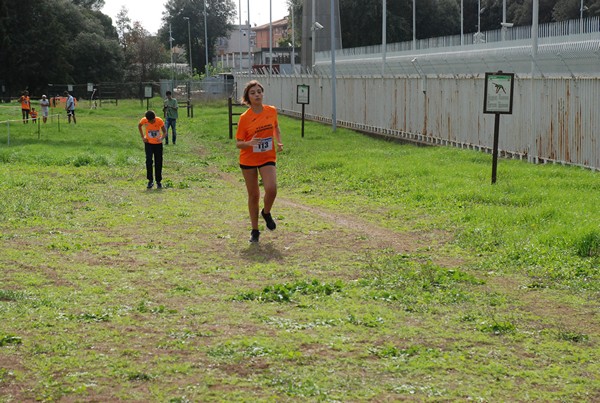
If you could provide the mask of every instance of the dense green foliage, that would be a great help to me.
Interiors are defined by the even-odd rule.
[[[15,2],[2,1],[0,5],[0,78],[7,91],[14,96],[27,88],[31,90],[45,88],[48,83],[75,83],[98,82],[108,80],[118,80],[121,75],[123,67],[123,59],[116,31],[112,24],[111,19],[97,10],[103,5],[102,1],[88,2],[85,7],[68,0],[26,0]]]
[[[165,23],[159,31],[158,35],[164,43],[168,43],[170,35],[174,38],[174,45],[180,46],[187,49],[186,54],[190,55],[189,42],[196,51],[192,52],[193,65],[196,70],[204,72],[207,64],[206,55],[204,7],[206,4],[206,32],[208,43],[209,60],[215,53],[216,42],[219,37],[227,37],[231,28],[231,24],[237,14],[237,4],[232,0],[170,0],[165,4],[166,14]],[[185,21],[184,17],[190,19]]]
[[[393,1],[387,0],[387,43],[412,41],[413,3],[416,3],[416,38],[418,39],[461,34],[461,0],[401,0]],[[340,8],[343,46],[348,48],[381,44],[382,0],[339,0]],[[580,0],[539,0],[539,23],[580,18]],[[481,31],[499,29],[503,14],[503,0],[481,0]],[[519,25],[531,25],[532,0],[506,0],[507,10],[506,21]],[[478,0],[463,0],[464,33],[477,32],[478,16]],[[585,16],[600,15],[600,0],[586,0]]]

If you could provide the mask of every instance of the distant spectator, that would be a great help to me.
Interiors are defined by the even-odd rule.
[[[33,123],[37,123],[37,119],[38,113],[35,109],[36,108],[31,108],[30,115],[32,122]]]
[[[19,100],[21,104],[22,115],[23,123],[28,123],[31,105],[30,103],[30,99],[28,91],[23,91],[23,92]]]
[[[47,98],[46,95],[42,95],[42,97],[39,103],[40,103],[42,114],[43,123],[46,123],[49,113],[49,108],[50,102]]]
[[[73,119],[73,123],[76,124],[75,109],[75,103],[74,96],[70,95],[68,91],[63,92],[63,96],[67,98],[65,105],[65,109],[67,112],[68,122],[70,125],[71,121],[71,117]]]
[[[168,132],[170,126],[172,135],[172,140],[173,144],[176,144],[176,121],[178,117],[178,103],[176,99],[172,97],[172,91],[167,91],[166,93],[167,99],[164,100],[164,105],[163,109],[165,114],[166,120],[166,129],[167,131],[166,144],[169,144]]]

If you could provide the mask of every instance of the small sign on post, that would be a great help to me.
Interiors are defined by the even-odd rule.
[[[484,108],[483,113],[490,114],[495,114],[492,172],[492,184],[496,183],[498,152],[499,132],[500,114],[512,114],[513,104],[514,73],[505,73],[499,71],[495,73],[485,73],[484,103]]]
[[[310,86],[301,84],[297,86],[297,103],[302,105],[302,126],[301,135],[303,139],[304,137],[305,115],[305,105],[310,103]]]
[[[149,99],[152,98],[153,94],[152,86],[145,86],[144,89],[144,96],[146,99],[147,103],[146,110],[149,110]]]

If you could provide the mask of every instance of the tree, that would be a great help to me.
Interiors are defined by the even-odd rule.
[[[72,0],[73,3],[77,5],[87,9],[99,11],[103,8],[105,4],[105,0]]]
[[[287,6],[288,4],[290,26],[288,28],[288,42],[292,43],[292,25],[295,32],[293,36],[295,41],[294,46],[298,47],[301,43],[302,33],[302,20],[303,4],[303,0],[287,0]],[[294,18],[293,25],[292,23],[292,14]]]
[[[150,35],[148,31],[144,29],[139,21],[135,21],[131,30],[125,34],[124,41],[126,50],[125,55],[127,66],[129,66],[126,73],[126,79],[129,81],[155,81],[160,78],[158,73],[160,64],[166,62],[167,58],[165,49],[158,37]]]
[[[128,13],[129,13],[128,9],[124,6],[122,6],[117,16],[116,24],[117,32],[119,38],[119,42],[120,42],[124,49],[126,49],[125,36],[131,29],[131,20]]]
[[[357,47],[381,44],[382,40],[382,0],[339,0],[343,47]],[[459,34],[461,30],[460,9],[461,0],[416,0],[416,39]],[[481,0],[481,14],[479,17],[479,0],[463,0],[464,26],[464,33],[472,33],[477,31],[480,16],[481,31],[501,28],[503,0]],[[412,14],[413,0],[387,0],[387,23],[386,27],[388,43],[408,41],[412,40]],[[565,20],[579,17],[580,0],[539,0],[539,23]],[[532,0],[509,0],[507,4],[507,21],[516,25],[531,25]],[[588,15],[600,15],[600,0],[585,0]]]
[[[202,71],[207,63],[204,50],[208,48],[209,60],[214,53],[214,44],[217,38],[227,36],[232,28],[231,24],[236,15],[236,8],[233,0],[170,0],[165,4],[166,10],[163,14],[164,18],[164,24],[159,31],[158,35],[165,46],[169,46],[169,37],[173,36],[173,44],[185,48],[189,57],[191,52],[193,66],[202,66]],[[206,1],[206,12],[208,44],[205,43],[204,27],[204,1]],[[189,17],[190,29],[190,34],[188,37],[188,21],[182,17]],[[190,35],[193,49],[189,49]],[[170,36],[169,27],[172,31]]]
[[[85,32],[78,35],[70,45],[72,53],[71,62],[77,67],[72,74],[74,82],[78,83],[91,82],[96,83],[110,81],[119,81],[122,75],[123,58],[117,40],[107,40],[97,33]]]
[[[119,75],[115,66],[122,58],[120,47],[115,46],[117,35],[110,18],[96,10],[94,4],[99,5],[99,1],[86,3],[89,8],[83,7],[68,0],[21,0],[9,7],[6,2],[0,2],[0,40],[1,44],[0,75],[5,81],[13,95],[24,89],[28,89],[32,94],[44,92],[49,83],[58,83],[62,84],[91,81],[110,77],[118,79]],[[80,64],[82,60],[86,60],[95,58],[98,62]]]

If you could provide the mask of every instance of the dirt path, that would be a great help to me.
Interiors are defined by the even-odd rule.
[[[402,232],[383,227],[358,216],[333,211],[305,204],[283,196],[278,196],[277,204],[286,208],[305,213],[342,230],[349,230],[362,235],[356,239],[343,238],[333,230],[327,237],[322,237],[324,247],[337,248],[341,242],[348,249],[357,251],[366,249],[377,250],[389,249],[399,253],[428,255],[436,265],[449,268],[464,266],[467,260],[457,257],[440,255],[437,251],[452,239],[452,234],[437,231],[428,233],[422,232]],[[477,276],[486,275],[485,280],[490,293],[500,293],[507,296],[517,308],[537,318],[543,323],[558,323],[566,329],[580,329],[581,333],[591,335],[600,334],[600,321],[598,305],[591,302],[576,306],[561,298],[561,293],[556,291],[528,289],[524,286],[529,279],[503,276],[490,273],[481,273]],[[222,180],[235,187],[244,186],[239,175],[219,172],[218,175]]]

